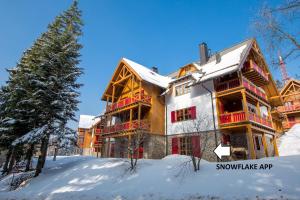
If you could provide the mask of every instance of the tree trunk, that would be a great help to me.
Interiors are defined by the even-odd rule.
[[[15,163],[15,156],[16,158],[15,151],[15,147],[13,147],[12,151],[12,155],[11,156],[8,168],[7,173],[10,173],[11,172],[13,167]]]
[[[58,150],[57,147],[55,147],[54,152],[53,161],[56,161],[56,158]]]
[[[32,157],[33,156],[34,144],[31,144],[28,150],[27,149],[26,158],[27,161],[25,170],[26,172],[30,170],[30,166]]]
[[[47,154],[48,143],[49,141],[49,137],[48,135],[43,139],[42,140],[41,149],[40,147],[41,154],[38,159],[38,161],[36,167],[35,177],[37,177],[42,171],[42,169],[44,166]]]
[[[9,147],[8,151],[6,155],[6,159],[4,165],[3,166],[2,175],[8,172],[8,166],[12,153],[12,147]]]

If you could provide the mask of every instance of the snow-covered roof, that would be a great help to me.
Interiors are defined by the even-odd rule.
[[[144,80],[148,82],[156,85],[163,88],[167,88],[169,83],[171,80],[171,78],[166,76],[159,75],[159,74],[154,72],[148,68],[144,66],[126,58],[123,58],[123,59],[138,75]]]
[[[201,79],[201,81],[203,81],[233,72],[238,70],[243,59],[247,52],[248,48],[251,44],[251,40],[248,40],[240,44],[225,50],[219,53],[220,57],[220,62],[216,62],[216,55],[212,56],[206,64],[202,65],[201,66],[199,62],[194,63],[198,69],[201,69],[204,74],[204,75]]]
[[[87,129],[91,128],[94,124],[96,119],[98,119],[97,117],[95,120],[95,116],[89,115],[80,115],[79,123],[78,128],[83,128]]]

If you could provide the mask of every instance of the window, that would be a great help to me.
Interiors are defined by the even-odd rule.
[[[175,96],[178,96],[183,95],[189,93],[190,93],[191,89],[191,88],[186,86],[188,86],[188,83],[186,83],[175,87]]]
[[[189,120],[196,119],[196,106],[191,107],[187,108],[186,108],[174,111],[171,112],[171,122],[173,123],[183,121]]]
[[[258,136],[255,136],[255,142],[257,151],[258,150],[260,150],[260,145]]]
[[[181,137],[180,140],[180,154],[183,155],[191,155],[192,153],[192,146],[191,137]]]
[[[172,154],[190,155],[194,155],[196,157],[201,157],[200,138],[199,134],[194,136],[178,137],[176,137],[172,138]]]

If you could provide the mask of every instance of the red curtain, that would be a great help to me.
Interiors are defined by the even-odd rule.
[[[110,157],[114,157],[115,144],[113,143],[111,143],[110,146],[111,149],[110,153]]]
[[[179,151],[177,150],[179,150],[178,145],[178,138],[174,137],[173,139],[172,137],[172,154],[178,154]]]
[[[171,121],[172,123],[176,122],[176,120],[175,111],[172,111],[171,114]]]
[[[194,156],[200,158],[201,156],[200,140],[200,136],[192,136],[192,152]]]
[[[194,106],[190,108],[191,112],[191,119],[196,119],[196,106]]]

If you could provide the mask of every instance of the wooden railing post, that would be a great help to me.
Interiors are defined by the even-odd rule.
[[[250,158],[252,159],[256,159],[256,154],[254,145],[253,136],[252,132],[251,125],[247,125],[247,131],[246,135],[247,133],[248,145],[248,149],[250,154]]]

